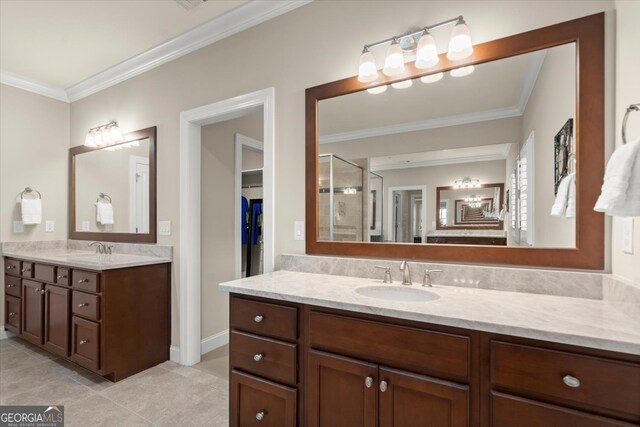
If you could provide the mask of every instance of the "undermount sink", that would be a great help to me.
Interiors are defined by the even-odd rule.
[[[355,292],[361,295],[368,297],[391,301],[414,302],[424,302],[431,301],[441,298],[436,294],[425,290],[408,287],[402,287],[391,285],[384,286],[368,286],[355,289]]]

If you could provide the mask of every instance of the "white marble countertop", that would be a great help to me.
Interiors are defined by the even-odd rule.
[[[17,258],[23,260],[31,261],[92,270],[106,270],[148,265],[172,262],[171,258],[163,257],[157,257],[117,253],[101,255],[90,251],[85,251],[65,249],[45,249],[41,250],[3,250],[2,256]]]
[[[429,302],[398,302],[363,296],[356,292],[357,288],[375,285],[393,288],[408,288],[397,283],[385,285],[380,280],[287,271],[279,271],[273,273],[221,283],[218,288],[223,291],[293,302],[450,326],[620,352],[640,355],[640,322],[627,316],[609,303],[599,300],[437,285],[431,288],[424,288],[415,283],[412,288],[419,291],[426,290],[440,297]]]

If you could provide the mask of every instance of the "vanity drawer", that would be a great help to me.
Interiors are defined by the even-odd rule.
[[[470,364],[470,341],[469,337],[371,321],[312,311],[309,315],[309,338],[311,347],[318,349],[379,363],[419,373],[465,382],[469,380]]]
[[[230,378],[231,402],[230,427],[296,427],[297,391],[292,388],[280,385],[233,370]]]
[[[76,288],[94,292],[100,292],[99,275],[98,273],[90,272],[79,270],[74,269],[72,273],[72,286]]]
[[[230,321],[231,327],[271,337],[292,340],[297,339],[297,309],[293,307],[288,307],[279,305],[236,298],[231,298],[231,304]]]
[[[98,296],[74,290],[72,296],[72,313],[94,320],[100,320],[100,297]]]
[[[23,261],[21,264],[21,270],[20,268],[21,275],[22,277],[29,278],[33,278],[34,264],[34,263]]]
[[[10,331],[18,335],[21,333],[21,299],[11,296],[5,294],[5,326],[6,330]]]
[[[5,269],[5,273],[12,276],[20,276],[21,274],[20,270],[21,268],[21,262],[16,260],[10,259],[5,259],[4,261]]]
[[[5,293],[19,298],[21,297],[21,279],[17,277],[13,277],[11,276],[5,275]]]
[[[80,318],[76,316],[72,316],[72,339],[71,360],[89,369],[96,370],[100,369],[100,324]]]
[[[236,368],[273,380],[292,385],[296,385],[296,378],[297,366],[296,362],[297,356],[297,347],[296,345],[235,331],[232,330],[230,340],[230,364],[232,368]]]
[[[55,272],[56,268],[54,266],[39,264],[35,264],[34,269],[34,279],[51,283],[55,283]]]
[[[69,278],[70,272],[68,268],[61,267],[57,267],[57,270],[55,283],[62,285],[68,285],[69,283]]]
[[[598,408],[632,415],[640,420],[640,365],[607,359],[513,344],[497,341],[491,341],[491,382],[494,387],[500,387],[542,398],[546,398],[562,404],[577,404],[595,412]]]

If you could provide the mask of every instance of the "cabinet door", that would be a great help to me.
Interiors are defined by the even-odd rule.
[[[10,331],[16,334],[20,334],[21,312],[21,299],[9,295],[5,295],[5,326],[6,330]]]
[[[70,290],[56,286],[46,285],[45,290],[45,302],[44,340],[44,347],[52,352],[65,357],[69,355],[69,338],[70,332],[69,328],[70,310]]]
[[[43,313],[44,285],[40,283],[29,280],[22,280],[23,289],[22,308],[22,337],[31,342],[38,345],[42,345],[43,335]]]
[[[377,365],[317,351],[309,351],[307,396],[308,422],[308,427],[375,427],[377,415]]]
[[[402,371],[380,367],[379,372],[379,414],[380,420],[379,427],[465,427],[469,425],[468,413],[469,409],[469,393],[468,386]]]
[[[233,370],[230,377],[231,400],[230,427],[296,427],[296,418],[297,394],[296,389],[288,387]]]

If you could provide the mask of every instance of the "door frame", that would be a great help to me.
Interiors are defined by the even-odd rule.
[[[179,253],[178,262],[179,293],[180,345],[179,352],[172,351],[172,360],[184,365],[192,365],[198,363],[201,357],[201,190],[201,127],[255,113],[259,111],[263,112],[264,165],[263,176],[263,193],[264,273],[271,272],[274,268],[274,239],[275,217],[274,212],[275,198],[274,186],[275,102],[275,89],[272,87],[216,102],[189,110],[180,113],[180,188]]]
[[[149,167],[149,158],[147,157],[131,155],[129,157],[129,233],[136,233],[135,227],[136,213],[135,205],[136,183],[135,179],[136,171],[136,164],[145,164]]]
[[[422,192],[422,211],[421,213],[423,226],[421,236],[423,244],[426,240],[427,201],[426,195],[427,193],[427,185],[414,185],[412,186],[404,186],[388,187],[388,199],[391,203],[388,203],[388,230],[390,230],[390,241],[394,241],[395,232],[393,226],[393,206],[394,204],[393,193],[395,191],[414,190],[418,190]]]

